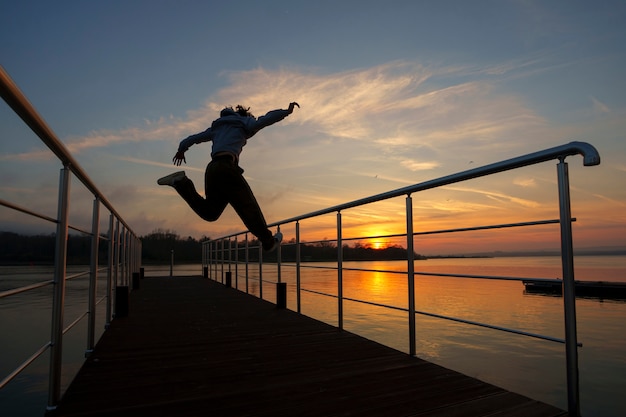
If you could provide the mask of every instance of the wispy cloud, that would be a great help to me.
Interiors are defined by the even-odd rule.
[[[400,163],[406,167],[410,170],[413,171],[430,170],[435,168],[441,165],[437,162],[418,162],[411,160],[404,160]]]
[[[51,160],[55,158],[54,154],[50,150],[46,149],[36,150],[14,154],[4,154],[0,155],[0,161],[10,161],[8,160],[17,161],[38,161]]]
[[[537,181],[533,178],[518,178],[520,179],[515,179],[513,182],[514,184],[525,188],[528,187],[533,187],[537,186]]]
[[[135,143],[182,139],[188,135],[206,129],[224,105],[241,103],[250,106],[257,115],[277,107],[286,107],[290,101],[297,100],[303,107],[280,125],[293,127],[296,136],[305,136],[313,132],[317,136],[370,142],[390,154],[404,154],[407,147],[428,146],[435,148],[461,141],[463,147],[479,146],[486,142],[500,141],[523,127],[525,130],[543,125],[544,121],[514,96],[497,92],[489,81],[456,81],[450,74],[464,75],[461,68],[424,66],[414,62],[397,61],[375,67],[332,74],[314,74],[291,69],[270,70],[262,68],[230,73],[230,85],[210,96],[202,107],[188,111],[184,118],[166,117],[117,131],[94,131],[84,137],[70,137],[63,140],[74,155],[89,150]],[[20,159],[35,159],[43,156],[42,150],[18,154]],[[410,169],[428,166],[429,161],[416,161]],[[491,71],[497,73],[509,71],[493,67]],[[431,81],[443,76],[445,80]],[[17,157],[2,155],[3,159]]]
[[[443,189],[457,191],[465,193],[470,193],[477,194],[490,199],[503,203],[512,203],[519,206],[530,208],[537,208],[541,206],[541,202],[526,199],[491,190],[486,190],[482,189],[458,186],[447,186]]]
[[[609,107],[594,97],[591,97],[592,105],[594,111],[600,113],[610,113],[611,111]]]

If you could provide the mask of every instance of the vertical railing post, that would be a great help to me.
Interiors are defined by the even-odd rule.
[[[338,328],[343,330],[343,262],[342,227],[342,218],[340,210],[337,214],[337,259],[338,289]]]
[[[263,300],[263,254],[262,245],[259,241],[258,251],[259,255],[258,254],[259,264],[259,298]]]
[[[208,244],[207,242],[203,242],[201,246],[202,250],[202,273],[204,278],[208,278],[209,276],[209,261],[208,263],[209,255],[207,247],[208,249]]]
[[[70,180],[70,169],[66,166],[61,170],[58,199],[58,210],[57,219],[54,276],[54,291],[53,295],[51,333],[48,404],[47,409],[54,410],[60,398],[62,367],[62,353],[65,287],[68,231],[68,223]]]
[[[407,266],[408,294],[408,305],[409,343],[409,352],[411,356],[416,356],[416,337],[415,304],[415,285],[414,262],[413,222],[413,211],[411,194],[406,197],[406,212]]]
[[[222,239],[220,240],[221,246],[220,265],[221,283],[224,284],[224,262],[225,258],[224,254],[225,246],[224,239]]]
[[[211,244],[211,254],[212,260],[211,271],[210,275],[213,280],[217,281],[217,275],[218,253],[218,242],[214,240]]]
[[[138,272],[138,269],[136,269],[136,256],[135,258],[136,250],[136,241],[135,237],[133,233],[129,231],[130,243],[130,249],[129,253],[130,257],[129,259],[130,271],[130,275],[131,279],[133,278],[134,274],[134,273]]]
[[[127,273],[128,268],[127,261],[128,255],[127,246],[128,236],[126,228],[127,227],[122,224],[120,228],[120,218],[117,221],[119,231],[118,236],[119,241],[118,250],[118,263],[121,269],[119,279],[116,279],[116,293],[115,316],[116,318],[129,316],[129,293],[130,289],[128,284]]]
[[[277,260],[277,282],[280,283],[282,282],[281,260],[282,250],[281,252],[281,248],[282,244],[278,243],[278,247],[276,248]],[[277,227],[277,232],[280,233],[280,226]]]
[[[208,267],[209,279],[213,279],[213,252],[214,242],[212,241],[207,242],[208,248],[208,259],[209,257],[208,263]]]
[[[119,273],[120,251],[120,221],[116,216],[115,237],[115,244],[114,255],[115,259],[114,270],[114,282],[116,288],[119,283]]]
[[[201,259],[202,271],[204,271],[204,267],[206,266],[206,248],[204,243],[201,243]]]
[[[561,250],[563,281],[563,293],[565,324],[565,335],[567,376],[568,398],[568,414],[573,417],[580,417],[579,391],[578,350],[576,315],[573,252],[569,182],[568,166],[562,158],[557,166],[559,193],[561,241]]]
[[[277,272],[276,295],[276,304],[277,308],[282,309],[287,309],[287,283],[282,281],[282,246],[279,242],[276,250],[277,256],[276,264]],[[280,224],[277,228],[277,232],[280,233]]]
[[[99,213],[100,203],[99,198],[96,197],[93,202],[91,250],[90,269],[89,294],[88,305],[88,323],[86,356],[92,353],[95,343],[96,302],[98,265],[99,239]]]
[[[114,217],[112,213],[109,216],[108,239],[109,237],[108,254],[107,283],[106,286],[106,308],[105,329],[109,329],[112,317],[112,280],[113,276],[114,254],[115,243],[114,226]]]
[[[227,241],[228,245],[228,254],[227,252],[228,260],[228,272],[231,277],[232,277],[232,244],[230,236]]]
[[[129,228],[125,228],[126,258],[125,256],[126,271],[125,269],[126,281],[126,285],[130,288],[132,288],[130,284],[131,282],[132,273],[131,265],[132,267],[131,258],[131,240],[130,242],[131,234]]]
[[[235,243],[234,241],[235,250],[234,257],[235,257],[234,261],[235,265],[235,288],[238,289],[238,269],[239,263],[239,251],[238,236],[235,236]]]
[[[121,286],[127,286],[126,273],[126,251],[127,241],[126,228],[122,223],[120,230],[120,277]]]
[[[248,235],[246,232],[245,237],[245,279],[246,293],[250,292],[249,291],[249,244]]]
[[[114,275],[113,284],[115,296],[115,302],[114,317],[117,317],[118,313],[118,291],[117,287],[120,285],[119,278],[120,249],[120,221],[116,216],[115,223],[115,236],[114,240],[115,244],[114,251],[114,260],[115,258],[114,267]]]
[[[296,294],[297,312],[301,314],[301,259],[300,236],[300,224],[298,220],[296,223],[296,231],[295,229],[296,237]]]

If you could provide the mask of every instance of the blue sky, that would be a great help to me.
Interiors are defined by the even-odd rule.
[[[583,168],[581,157],[569,158],[576,232],[589,245],[626,245],[626,83],[622,72],[626,65],[626,3],[622,1],[577,2],[571,1],[242,1],[230,3],[208,1],[0,2],[0,63],[127,221],[142,235],[158,228],[173,230],[183,236],[216,236],[244,229],[230,208],[218,222],[208,224],[195,216],[170,188],[156,186],[155,179],[174,170],[171,160],[180,139],[205,129],[225,105],[247,104],[257,116],[295,100],[302,106],[289,118],[258,133],[243,150],[241,164],[267,218],[271,222],[576,140],[592,143],[603,157],[601,166]],[[553,216],[555,168],[551,164],[472,184],[465,184],[420,196],[416,209],[419,219],[435,227],[483,224],[485,218],[507,221],[512,213],[527,212],[531,219]],[[55,215],[59,165],[4,103],[0,107],[0,198]],[[354,215],[354,226],[372,227],[372,234],[397,232],[397,205],[389,203]],[[211,145],[205,144],[191,148],[184,168],[200,189]],[[74,221],[88,225],[90,200],[77,198],[72,205]],[[2,229],[26,227],[27,218],[2,208]],[[79,184],[72,191],[80,196]]]

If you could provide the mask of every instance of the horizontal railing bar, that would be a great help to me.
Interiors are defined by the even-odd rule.
[[[553,224],[557,224],[561,221],[558,218],[553,220],[544,220],[528,222],[513,223],[509,224],[491,225],[472,227],[441,230],[433,231],[417,232],[412,235],[420,235],[439,234],[457,232],[473,231],[506,228],[520,227],[540,225]],[[577,218],[572,218],[571,221],[575,222]]]
[[[39,357],[51,346],[51,342],[47,342],[46,344],[39,349],[30,357],[19,366],[12,372],[3,379],[0,383],[0,389],[4,388],[7,384]]]
[[[88,315],[88,312],[86,311],[79,316],[63,330],[63,336],[77,324],[85,317]]]
[[[0,293],[0,299],[6,297],[25,292],[53,284],[55,282],[52,280],[44,281],[26,286],[13,289],[1,292]],[[66,280],[70,280],[78,278],[87,274],[89,274],[89,271],[85,271],[74,275],[67,276]],[[103,271],[108,269],[107,267],[103,267],[97,270],[98,272]]]
[[[91,231],[87,231],[79,228],[75,226],[69,225],[68,224],[68,228],[81,233],[87,236],[92,236],[92,232]]]
[[[301,288],[301,291],[306,292],[312,293],[329,297],[334,298],[338,298],[338,296],[336,295],[326,293],[314,290],[306,289],[305,288]]]
[[[591,166],[600,164],[600,156],[594,146],[584,142],[573,141],[567,144],[558,146],[518,157],[457,173],[409,186],[342,204],[269,224],[270,227],[298,221],[318,216],[337,212],[363,205],[381,201],[455,183],[490,175],[556,159],[562,159],[571,155],[582,154],[584,166]]]
[[[342,270],[347,271],[375,272],[387,273],[394,274],[401,274],[406,275],[407,271],[386,270],[374,269],[361,268],[343,267]],[[325,266],[306,265],[302,263],[300,265],[301,268],[318,269],[324,269],[337,270],[337,267]],[[282,267],[283,266],[297,267],[297,264],[285,262],[286,263],[282,263]]]
[[[543,220],[494,225],[488,225],[451,229],[438,230],[432,231],[414,232],[413,236],[421,235],[436,234],[471,231],[486,230],[505,228],[520,227],[550,224],[558,224],[560,219],[554,219],[552,220]],[[343,241],[348,241],[389,238],[405,237],[406,233],[401,233],[397,234],[393,234],[372,236],[356,237],[342,238]],[[303,243],[319,243],[317,242],[300,242]],[[323,242],[333,241],[333,240],[318,241]],[[571,221],[575,222],[576,218],[572,218]]]
[[[421,311],[415,311],[416,314],[462,323],[506,332],[553,342],[562,343],[560,344],[566,343],[564,339],[552,337],[524,331],[478,322],[457,318]],[[371,302],[347,297],[343,297],[343,300],[347,300],[355,302],[384,308],[393,309],[399,311],[408,312],[408,309],[400,307]],[[317,294],[333,298],[337,298],[336,295],[329,294],[318,291],[302,288],[301,291]],[[579,342],[577,346],[582,347],[582,343]]]
[[[55,282],[52,280],[44,281],[26,286],[5,291],[0,292],[0,299],[6,297],[25,292],[42,287],[53,284]]]
[[[491,280],[514,281],[525,281],[553,283],[562,283],[561,278],[545,278],[535,277],[531,278],[525,277],[495,276],[484,275],[464,274],[442,273],[415,271],[414,275],[454,278],[469,279],[484,279]],[[342,270],[347,271],[376,272],[402,275],[406,275],[408,271],[379,270],[375,269],[355,268],[343,267]],[[300,264],[300,267],[304,269],[314,269],[337,270],[338,267],[314,265],[308,265]],[[282,266],[296,267],[298,265],[293,263],[283,262]],[[246,262],[236,262],[241,264]]]
[[[460,232],[497,229],[504,228],[524,227],[551,224],[557,224],[561,221],[558,219],[550,219],[548,220],[541,220],[492,225],[485,225],[462,228],[435,230],[430,231],[414,232],[413,236],[436,234],[440,234]],[[354,237],[342,238],[343,241],[353,241],[375,239],[405,237],[407,235],[403,233],[397,233],[399,234],[394,234],[370,236]],[[336,239],[323,239],[325,240],[305,241],[301,241],[300,244],[311,244],[331,242],[337,241]],[[247,232],[240,232],[232,235],[221,237],[226,238],[237,236]],[[296,245],[296,243],[285,242],[281,245],[286,246]],[[576,222],[577,218],[571,218],[571,222]],[[235,250],[240,250],[244,247],[236,247]]]
[[[516,281],[522,281],[535,280],[538,282],[562,282],[557,278],[524,278],[518,277],[496,276],[490,276],[467,274],[453,274],[443,273],[423,272],[417,271],[413,273],[416,275],[432,276],[443,277],[460,278],[465,279],[484,279],[493,280]]]
[[[408,312],[408,309],[406,308],[394,306],[378,303],[347,297],[344,296],[343,299],[346,300],[368,305],[385,308],[401,311],[406,312]]]
[[[517,277],[499,276],[479,275],[463,274],[441,273],[422,272],[416,271],[413,275],[437,276],[455,278],[471,278],[495,280],[516,281],[522,281],[545,282],[553,283],[554,282],[559,283],[563,282],[558,278],[535,278]],[[407,271],[382,270],[376,269],[357,268],[343,267],[344,272],[345,271],[376,272],[402,275],[406,275]],[[319,266],[300,264],[300,268],[336,270],[338,267],[326,266]],[[288,263],[282,263],[282,266],[296,267],[298,264]]]
[[[75,274],[66,276],[66,281],[68,281],[82,277],[87,275],[91,272],[87,270],[88,271],[84,271],[76,273]]]
[[[14,204],[0,198],[0,204],[8,208],[25,213],[26,214],[42,219],[57,224],[57,220],[51,217],[41,214],[35,212],[26,208]]]
[[[564,339],[541,335],[533,333],[512,329],[502,327],[463,319],[455,318],[437,314],[420,311],[416,311],[415,313],[418,314],[457,322],[467,324],[488,328],[526,336],[559,343],[565,343]],[[579,348],[583,346],[582,343],[578,343]]]

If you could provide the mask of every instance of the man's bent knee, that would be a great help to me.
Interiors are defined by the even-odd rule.
[[[213,222],[219,219],[220,216],[218,215],[201,215],[200,217],[204,220],[209,222]]]

